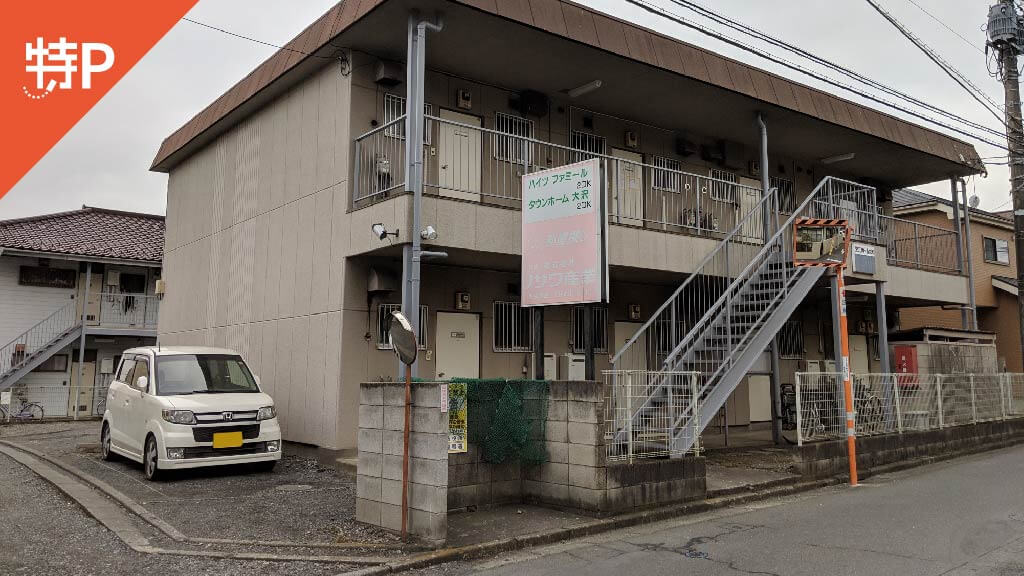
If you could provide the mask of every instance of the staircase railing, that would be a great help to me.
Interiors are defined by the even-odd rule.
[[[19,368],[31,359],[37,353],[55,340],[75,327],[80,320],[76,312],[76,304],[73,300],[62,307],[0,348],[0,377],[4,376],[10,372]]]
[[[723,290],[730,284],[732,273],[756,254],[763,240],[766,224],[771,224],[778,191],[773,187],[700,262],[691,274],[614,355],[611,360],[612,370],[652,370],[665,369],[672,356],[672,351],[682,336],[688,332],[695,318],[700,318]]]
[[[693,402],[677,413],[673,427],[673,443],[689,430],[703,430],[705,423],[688,422],[701,413],[712,413],[703,406],[709,393],[732,364],[737,354],[744,350],[776,305],[787,298],[795,280],[805,272],[800,269],[793,269],[787,253],[793,249],[792,224],[799,217],[838,217],[831,201],[841,198],[848,207],[856,190],[873,193],[873,189],[846,181],[828,177],[823,179],[793,213],[764,244],[748,248],[741,263],[747,263],[733,279],[731,258],[737,254],[732,234],[718,246],[642,328],[613,358],[616,370],[644,368],[652,350],[648,338],[657,338],[654,348],[661,370],[689,369],[700,373],[700,385]],[[632,418],[641,417],[665,392],[665,382],[655,381],[647,400],[634,409]],[[687,323],[685,333],[679,322],[681,312],[699,312],[699,319]],[[656,328],[666,315],[672,320],[668,331]],[[774,210],[775,194],[765,195],[766,208]],[[697,438],[685,438],[684,452]],[[703,294],[687,293],[700,287],[710,291]],[[621,441],[621,430],[614,436]],[[641,364],[629,366],[630,361]]]
[[[739,274],[669,356],[677,361],[667,364],[670,369],[686,366],[701,365],[700,382],[693,407],[680,413],[673,427],[675,434],[674,440],[684,440],[684,446],[674,448],[684,451],[693,443],[688,437],[683,438],[682,427],[692,428],[687,421],[698,414],[715,412],[733,390],[722,390],[711,406],[707,406],[709,397],[738,356],[758,334],[768,316],[791,295],[796,279],[809,270],[792,267],[793,225],[798,218],[842,218],[844,206],[831,203],[838,197],[847,203],[859,187],[860,192],[874,196],[874,188],[826,176]],[[698,423],[697,429],[702,431],[706,423]],[[861,219],[861,224],[878,221]]]

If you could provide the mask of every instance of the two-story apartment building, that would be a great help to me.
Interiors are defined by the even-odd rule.
[[[91,207],[78,210],[0,221],[0,392],[8,392],[10,401],[4,405],[15,417],[25,404],[38,404],[45,417],[82,417],[102,414],[106,391],[123,349],[155,343],[158,311],[155,287],[160,275],[163,250],[164,217]]]
[[[521,175],[587,158],[601,158],[608,211],[609,301],[594,308],[597,369],[652,369],[667,366],[720,318],[738,316],[726,329],[747,336],[742,376],[728,376],[730,420],[739,425],[772,417],[764,344],[778,335],[780,379],[787,381],[808,362],[834,357],[828,281],[821,271],[781,273],[778,289],[747,291],[785,256],[791,216],[820,215],[848,219],[872,265],[847,272],[855,371],[879,371],[886,327],[876,312],[920,305],[961,305],[967,301],[967,283],[953,255],[956,231],[938,227],[921,240],[891,212],[891,190],[978,173],[983,168],[973,147],[961,141],[564,0],[361,0],[344,0],[163,142],[151,169],[169,173],[165,276],[168,285],[158,328],[163,343],[225,345],[242,351],[276,401],[286,438],[332,448],[355,447],[359,382],[397,376],[397,364],[388,344],[386,319],[402,300],[402,247],[416,235],[405,175],[406,35],[410,12],[443,16],[443,29],[426,37],[423,225],[437,230],[423,244],[448,256],[423,263],[419,377],[533,377],[532,312],[520,304]],[[556,355],[557,378],[570,378],[583,347],[584,308],[565,305],[544,310],[544,353]],[[733,297],[755,299],[768,291],[773,294],[754,321],[742,321]],[[936,244],[924,259],[904,248],[918,241]],[[762,163],[759,116],[766,122],[768,163]],[[721,354],[703,347],[706,361],[722,367]],[[781,232],[764,215],[779,205]],[[375,223],[394,233],[382,239],[370,229]],[[761,189],[767,172],[770,194]]]
[[[1017,372],[1024,370],[1021,357],[1019,316],[1017,312],[1017,281],[1012,212],[990,212],[970,207],[970,242],[964,240],[962,249],[966,255],[969,247],[973,268],[978,330],[996,333],[996,345],[1000,360],[1006,371]],[[893,212],[905,219],[925,225],[944,227],[956,226],[951,200],[933,196],[912,190],[901,190],[894,193]],[[961,310],[949,307],[930,306],[900,310],[899,322],[901,329],[928,327],[951,328],[971,328],[963,326]],[[960,205],[961,226],[964,207]]]

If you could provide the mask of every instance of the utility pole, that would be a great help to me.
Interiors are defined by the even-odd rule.
[[[994,49],[997,55],[999,77],[1004,86],[1004,104],[1013,211],[1017,285],[1024,288],[1024,150],[1022,146],[1024,131],[1022,127],[1019,77],[1017,65],[1018,55],[1021,49],[1021,41],[1024,37],[1024,23],[1018,13],[1015,0],[1003,0],[990,8],[987,29],[988,38],[987,47]],[[1022,350],[1024,352],[1024,289],[1018,289],[1018,311]]]

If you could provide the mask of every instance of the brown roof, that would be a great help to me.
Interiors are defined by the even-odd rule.
[[[79,210],[8,220],[0,220],[0,248],[100,258],[155,262],[160,263],[163,255],[165,223],[164,216],[120,211],[84,206]]]
[[[894,142],[957,163],[981,169],[981,163],[973,146],[957,139],[790,80],[566,0],[449,0],[646,64],[664,69],[848,128]],[[342,0],[277,52],[179,129],[164,140],[152,163],[151,170],[166,171],[178,161],[168,162],[169,158],[196,137],[316,51],[328,45],[332,39],[386,0]]]

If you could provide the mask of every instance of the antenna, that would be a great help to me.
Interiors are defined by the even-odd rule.
[[[969,204],[970,208],[975,209],[977,208],[980,203],[980,198],[976,195],[972,195],[969,200]]]

